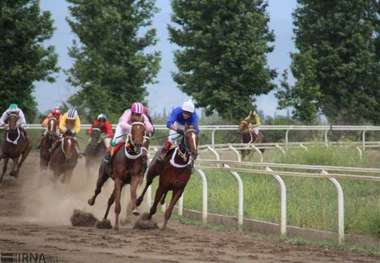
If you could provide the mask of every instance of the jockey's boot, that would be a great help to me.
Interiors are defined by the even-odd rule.
[[[162,163],[165,159],[167,154],[170,150],[172,146],[172,143],[170,141],[166,141],[166,142],[162,148],[160,153],[157,159],[157,162]]]

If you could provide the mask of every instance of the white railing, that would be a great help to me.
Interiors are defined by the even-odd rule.
[[[332,125],[313,125],[309,126],[305,125],[263,125],[259,128],[262,130],[272,130],[285,131],[285,135],[284,139],[287,146],[289,142],[289,131],[324,131],[324,140],[327,145],[328,141],[328,131],[359,131],[362,133],[361,138],[363,149],[365,149],[366,143],[366,132],[371,131],[380,131],[380,126],[366,126]],[[215,145],[215,137],[216,131],[238,131],[238,125],[200,125],[200,129],[203,131],[211,131],[211,145]],[[41,129],[41,124],[29,124],[27,128],[30,129]],[[155,125],[156,130],[167,130],[166,125]],[[81,127],[83,129],[87,129],[92,125],[88,124],[82,124]],[[117,125],[113,125],[114,130]]]
[[[242,229],[244,222],[244,193],[243,182],[239,173],[243,173],[249,175],[271,176],[275,179],[279,186],[280,202],[280,211],[279,234],[284,237],[287,235],[287,191],[286,185],[282,177],[285,176],[294,177],[326,179],[333,183],[336,189],[337,195],[337,222],[338,226],[337,233],[339,243],[343,243],[345,239],[344,224],[344,195],[343,188],[337,179],[347,179],[365,181],[380,182],[380,169],[374,168],[348,167],[319,165],[308,165],[258,162],[242,162],[238,149],[232,144],[226,145],[216,145],[212,148],[210,145],[202,146],[203,148],[211,151],[215,155],[215,160],[211,159],[198,159],[195,170],[201,176],[202,188],[202,222],[206,225],[208,214],[208,192],[207,175],[206,171],[215,170],[221,170],[228,171],[237,181],[238,203],[237,220],[239,229]],[[236,154],[238,160],[221,160],[218,150],[228,149]],[[178,214],[183,215],[183,200],[181,197]]]

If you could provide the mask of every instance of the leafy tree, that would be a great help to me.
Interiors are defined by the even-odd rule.
[[[146,51],[157,42],[155,29],[151,28],[152,17],[156,10],[153,0],[122,1],[118,0],[67,0],[71,4],[69,8],[71,15],[68,21],[74,33],[78,36],[80,43],[74,41],[73,45],[69,50],[69,54],[76,62],[68,72],[68,81],[78,89],[77,93],[69,99],[69,103],[77,106],[90,117],[94,117],[100,112],[107,112],[114,120],[134,101],[142,101],[147,94],[146,85],[153,82],[159,68],[159,62],[160,56],[159,52],[150,52]]]
[[[54,31],[52,18],[50,12],[40,10],[39,1],[35,0],[2,0],[0,3],[0,102],[0,112],[4,111],[10,103],[17,103],[23,110],[26,116],[27,121],[31,122],[37,112],[36,106],[36,102],[33,96],[34,84],[35,81],[45,81],[54,82],[53,73],[58,72],[57,61],[57,57],[52,46],[47,47],[42,45],[43,42],[51,37]]]
[[[250,0],[171,0],[174,13],[172,19],[174,25],[169,26],[170,40],[181,48],[175,52],[175,62],[179,71],[173,75],[180,89],[194,98],[199,106],[204,107],[208,116],[216,110],[224,119],[235,120],[247,114],[254,106],[255,96],[268,93],[275,87],[271,81],[276,75],[274,70],[269,69],[266,57],[274,48],[270,45],[274,40],[273,32],[269,30],[268,25],[269,18],[266,12],[267,5],[266,1],[258,0],[254,1]]]
[[[358,0],[354,1],[348,0],[331,1],[311,0],[298,0],[299,7],[294,11],[295,41],[298,52],[292,54],[292,62],[291,69],[296,81],[293,87],[286,84],[286,75],[281,89],[277,95],[280,100],[280,108],[290,106],[294,108],[293,115],[298,119],[309,122],[314,121],[318,113],[324,113],[331,123],[351,124],[368,123],[380,123],[380,62],[378,40],[379,27],[380,23],[379,16],[379,4],[377,0]]]

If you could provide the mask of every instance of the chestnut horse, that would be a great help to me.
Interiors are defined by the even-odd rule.
[[[153,181],[154,177],[159,176],[159,184],[155,194],[155,199],[149,213],[149,220],[155,214],[159,203],[164,204],[166,195],[170,191],[172,191],[172,198],[165,212],[164,223],[162,228],[165,229],[174,207],[176,203],[181,196],[191,176],[193,164],[197,156],[198,138],[195,129],[191,126],[187,126],[183,137],[182,138],[180,145],[169,151],[165,160],[161,163],[156,161],[160,153],[159,150],[152,161],[152,165],[148,168],[146,184],[144,189],[137,201],[138,207],[142,202],[146,191]]]
[[[40,147],[40,168],[44,170],[47,169],[48,165],[51,155],[51,149],[53,145],[59,138],[57,131],[58,122],[56,118],[54,117],[49,117],[47,125],[47,129],[41,140]]]
[[[102,131],[102,127],[100,124],[100,126],[92,128],[92,134],[91,132],[90,140],[85,150],[85,164],[88,172],[90,171],[91,167],[97,167],[97,164],[101,161],[104,156],[106,152],[106,147],[104,143],[104,135]]]
[[[250,130],[248,122],[246,120],[242,120],[240,123],[239,127],[239,131],[241,135],[241,143],[251,144],[262,143],[264,142],[265,138],[264,139],[264,135],[260,130],[258,135],[255,134],[254,131]],[[241,150],[243,160],[245,157],[245,156],[249,155],[250,151],[251,150]],[[264,149],[260,149],[261,152],[264,152]]]
[[[16,113],[12,113],[7,116],[6,122],[8,126],[5,132],[4,136],[4,140],[2,144],[2,151],[0,156],[0,160],[4,158],[4,164],[2,174],[0,178],[0,184],[7,169],[8,160],[12,159],[13,163],[13,167],[10,175],[17,177],[19,173],[20,168],[31,150],[32,146],[30,141],[26,135],[26,131],[17,126],[17,122],[20,116]]]
[[[61,183],[68,183],[72,177],[73,171],[77,163],[79,154],[76,149],[77,144],[76,140],[71,133],[72,132],[67,131],[60,139],[58,143],[52,152],[49,164],[50,168],[53,172],[57,179],[63,174],[61,178]]]
[[[94,196],[88,200],[89,205],[93,205],[97,196],[101,191],[101,188],[108,178],[111,177],[114,181],[114,188],[113,192],[109,198],[104,220],[106,220],[108,216],[110,208],[115,201],[115,224],[114,229],[119,230],[119,215],[121,211],[121,205],[120,201],[122,188],[125,184],[130,184],[131,204],[130,209],[134,215],[138,215],[136,203],[137,194],[136,194],[138,186],[142,182],[145,168],[147,150],[144,146],[146,137],[145,134],[145,126],[141,119],[132,122],[132,127],[130,132],[127,136],[127,140],[117,153],[113,157],[111,161],[112,168],[109,172],[105,163],[102,163],[99,169],[99,175]]]

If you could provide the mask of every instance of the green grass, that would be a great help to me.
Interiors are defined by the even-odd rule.
[[[290,177],[283,177],[287,190],[287,212],[288,224],[298,226],[324,230],[337,231],[337,195],[334,185],[326,179]],[[373,235],[380,238],[380,183],[345,179],[339,179],[344,191],[345,203],[345,233]],[[240,173],[244,187],[244,217],[258,219],[279,223],[279,195],[277,183],[271,176],[256,175]],[[371,165],[366,153],[361,160],[354,147],[328,147],[315,145],[310,147],[308,151],[301,149],[290,149],[285,156],[279,152],[271,152],[270,161],[289,163],[311,164],[366,167]],[[206,172],[208,183],[209,212],[236,216],[238,207],[237,181],[227,171],[207,170]],[[186,189],[184,203],[186,208],[201,210],[202,201],[201,196],[201,179],[194,173]]]

